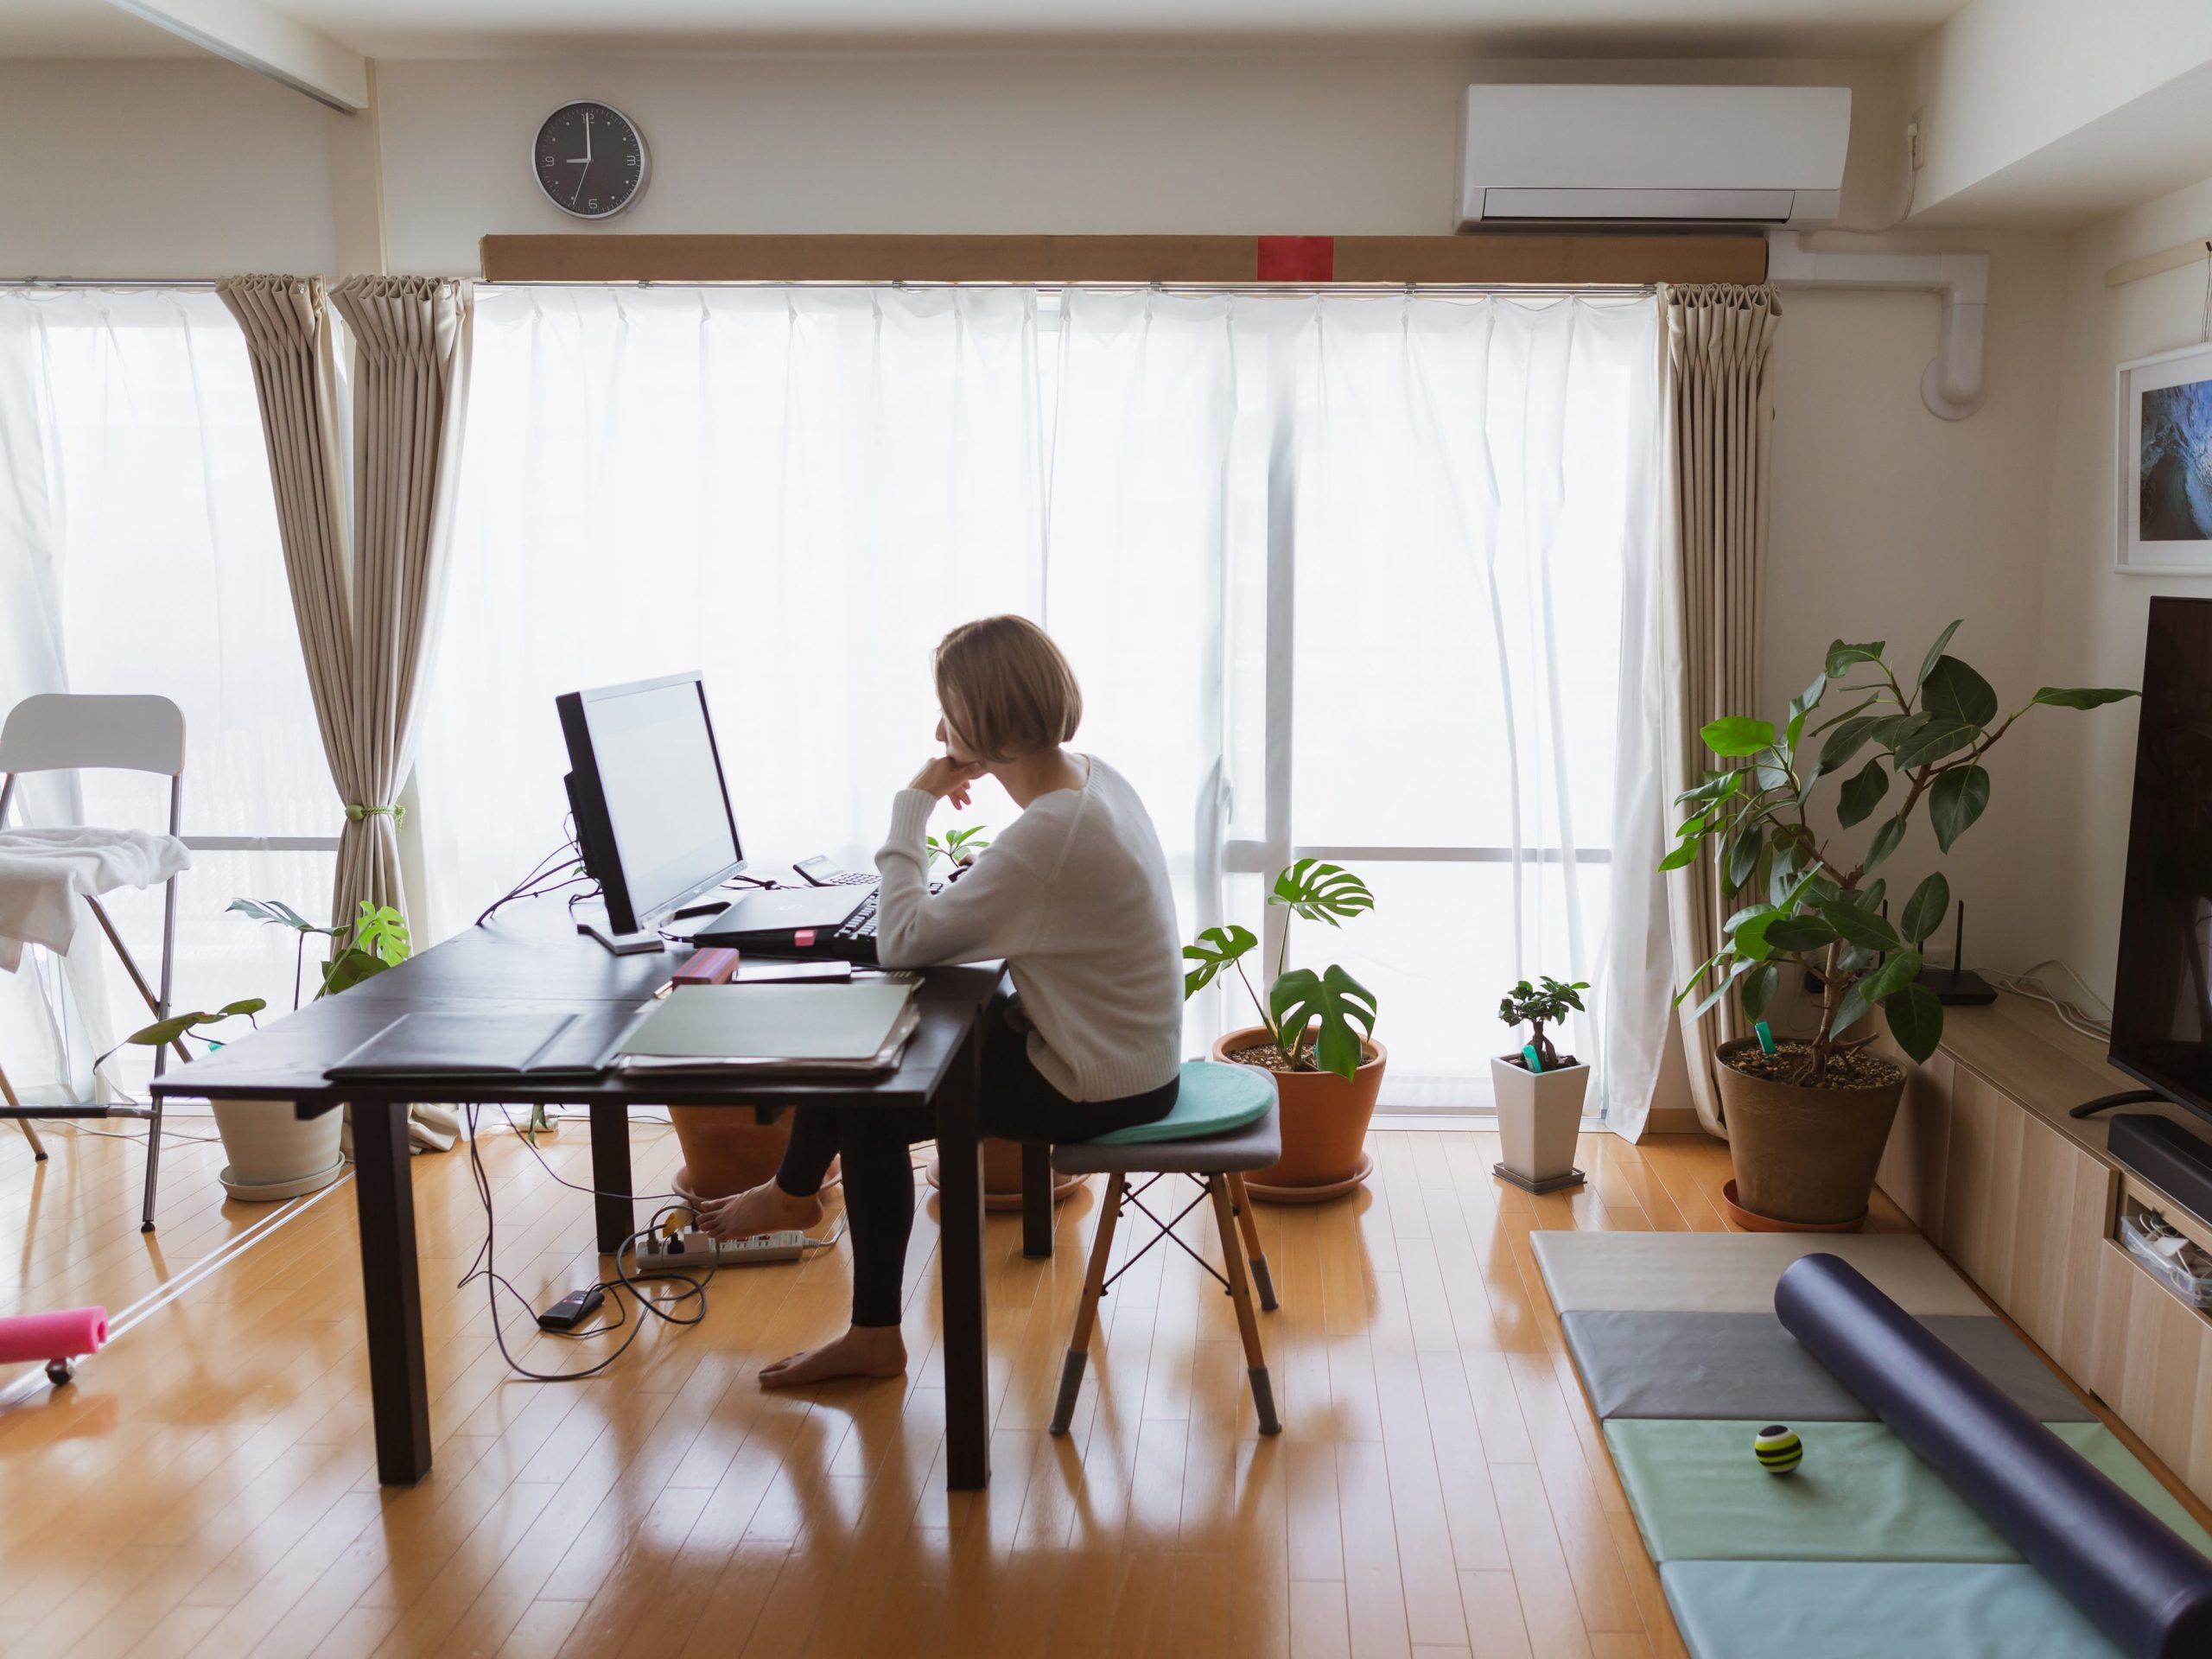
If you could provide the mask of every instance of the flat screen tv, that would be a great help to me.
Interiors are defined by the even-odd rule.
[[[2151,602],[2119,945],[2110,1059],[2119,1068],[2168,1097],[2212,1118],[2212,599],[2157,597]]]

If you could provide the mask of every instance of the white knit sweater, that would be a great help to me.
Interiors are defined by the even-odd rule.
[[[875,860],[882,877],[878,923],[878,957],[891,967],[1005,958],[1030,1024],[1029,1053],[1042,1075],[1071,1100],[1116,1100],[1162,1086],[1177,1074],[1182,1028],[1182,967],[1179,939],[1164,855],[1144,804],[1125,779],[1093,756],[1082,789],[1051,791],[1034,800],[957,880],[933,897],[927,891],[926,829],[936,799],[912,788],[894,796],[891,834]]]

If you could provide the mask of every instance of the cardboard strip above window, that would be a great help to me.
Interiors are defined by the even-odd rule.
[[[1435,284],[1565,286],[1709,283],[1757,283],[1765,280],[1766,245],[1754,234],[1578,234],[1499,232],[1433,237],[692,235],[491,235],[480,239],[481,276],[493,283],[886,282],[1058,283],[1074,283]]]

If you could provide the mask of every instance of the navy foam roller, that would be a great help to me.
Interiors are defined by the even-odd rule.
[[[2212,1563],[2083,1458],[2023,1411],[1842,1259],[1815,1253],[1791,1263],[1777,1281],[1774,1306],[1786,1328],[2126,1654],[2138,1659],[2201,1659],[2212,1653]]]

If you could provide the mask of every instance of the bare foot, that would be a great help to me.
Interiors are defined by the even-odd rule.
[[[744,1238],[789,1229],[807,1230],[821,1221],[824,1209],[817,1195],[798,1196],[785,1192],[772,1180],[738,1194],[698,1205],[696,1214],[700,1229],[716,1239]]]
[[[908,1359],[899,1327],[853,1327],[842,1336],[819,1348],[790,1356],[763,1369],[758,1380],[762,1389],[792,1388],[842,1377],[886,1379],[903,1375]]]

